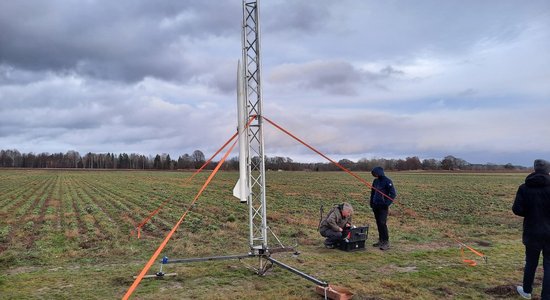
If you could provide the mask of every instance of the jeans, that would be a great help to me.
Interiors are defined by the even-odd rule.
[[[525,264],[523,282],[523,290],[527,293],[531,293],[537,267],[541,251],[543,254],[543,263],[544,273],[543,278],[541,300],[550,300],[550,244],[545,242],[545,244],[525,245]]]
[[[389,237],[388,228],[386,224],[389,210],[388,207],[378,207],[374,206],[373,209],[374,214],[376,221],[379,237],[379,241],[382,242],[387,242],[389,241]]]

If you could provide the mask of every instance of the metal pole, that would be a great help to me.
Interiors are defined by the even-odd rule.
[[[164,257],[162,261],[161,259],[161,264],[183,263],[189,263],[207,261],[223,260],[236,259],[247,258],[254,257],[254,255],[250,254],[242,254],[240,255],[219,256],[205,257],[192,258],[182,259],[176,259],[170,260]]]
[[[278,265],[285,269],[302,277],[308,280],[313,282],[318,285],[325,287],[327,287],[329,283],[320,280],[312,276],[298,270],[294,268],[276,260],[270,257],[267,257],[266,259],[277,265]]]

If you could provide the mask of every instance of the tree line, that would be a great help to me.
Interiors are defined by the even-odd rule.
[[[191,154],[184,154],[175,159],[171,158],[169,154],[158,154],[154,156],[133,153],[129,154],[125,153],[116,154],[112,153],[93,153],[89,152],[83,155],[76,151],[72,150],[62,153],[22,153],[17,150],[0,150],[0,168],[64,168],[87,169],[129,169],[158,170],[175,170],[198,169],[206,162],[205,154],[200,150],[196,150]],[[449,155],[441,160],[433,159],[420,160],[417,156],[409,157],[404,159],[364,158],[355,162],[348,159],[342,159],[337,163],[352,171],[369,171],[376,166],[380,166],[387,170],[399,171],[406,170],[461,170],[484,171],[503,171],[526,170],[526,167],[509,164],[500,165],[491,163],[483,164],[472,164],[460,158]],[[305,163],[295,162],[290,157],[265,157],[265,170],[308,171],[340,171],[339,167],[329,162],[325,163]],[[238,170],[239,166],[238,157],[232,157],[221,168],[225,170]],[[213,170],[218,162],[212,161],[205,168]],[[259,160],[257,156],[252,160]]]

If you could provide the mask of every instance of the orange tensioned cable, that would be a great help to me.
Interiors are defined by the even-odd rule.
[[[349,174],[357,179],[369,187],[382,195],[394,203],[398,204],[395,199],[387,195],[381,191],[375,188],[367,181],[335,161],[331,159],[316,149],[297,137],[291,133],[264,116],[263,118],[272,125],[278,129],[282,131],[313,151],[329,161],[333,164]]]
[[[193,178],[195,176],[201,171],[216,157],[230,142],[237,137],[238,133],[237,131],[231,138],[210,157],[197,171],[193,173],[193,174],[189,179],[189,180]]]
[[[227,146],[232,140],[236,138],[239,133],[237,131],[233,136],[210,157],[203,165],[188,178],[182,183],[182,186],[188,183],[199,173]],[[137,237],[140,238],[141,234],[141,230],[144,225],[154,216],[160,211],[162,207],[173,199],[174,195],[173,193],[168,199],[161,203],[159,207],[153,211],[141,222],[137,225],[135,231],[137,231]],[[248,122],[244,128],[248,128],[254,119],[256,119],[256,115],[254,115],[249,118]],[[133,236],[133,231],[132,234]]]
[[[341,169],[357,179],[369,187],[382,195],[394,203],[399,204],[395,200],[379,190],[375,188],[368,182],[359,176],[335,161],[331,159],[316,149],[294,135],[285,129],[275,123],[266,117],[262,116],[265,120],[278,129],[282,131],[302,144],[329,161]],[[460,245],[461,245],[462,253],[464,248],[481,257],[486,261],[487,259],[485,255],[462,242],[447,233],[446,235],[452,239]],[[476,265],[475,261],[468,260],[463,258],[463,262],[467,263],[473,266]]]
[[[125,300],[129,298],[137,287],[142,279],[158,257],[170,239],[184,219],[195,203],[211,181],[225,161],[228,156],[232,151],[238,141],[235,141],[228,151],[224,155],[208,178],[199,191],[185,212],[176,224],[168,234],[147,263],[135,280],[122,299]]]
[[[182,186],[187,184],[199,173],[226,147],[238,134],[238,132],[236,132],[223,146],[218,149],[216,153],[209,158],[204,164],[182,183]],[[140,233],[143,226],[154,216],[160,211],[162,207],[172,200],[175,194],[172,194],[168,199],[161,203],[159,207],[153,211],[141,222],[136,226],[137,236],[140,239]]]
[[[468,249],[471,252],[484,259],[485,262],[487,262],[487,258],[484,254],[479,251],[476,250],[460,241],[452,235],[449,233],[445,233],[446,236],[453,240],[458,244],[460,245],[461,249],[461,254],[463,262],[470,265],[471,266],[476,266],[477,264],[474,260],[466,259],[465,258],[464,252],[464,248]]]
[[[474,260],[468,259],[465,258],[464,249],[462,246],[461,249],[460,247],[462,260],[465,264],[467,264],[471,266],[476,266],[477,264],[478,263]]]

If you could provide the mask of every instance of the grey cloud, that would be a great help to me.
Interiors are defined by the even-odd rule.
[[[217,63],[209,63],[210,73],[203,76],[198,80],[204,84],[215,90],[227,95],[229,94],[236,95],[236,88],[237,68],[238,60],[230,60]]]
[[[472,88],[469,88],[459,92],[458,95],[460,97],[468,97],[476,95],[479,92]]]
[[[523,132],[526,113],[519,109],[531,105],[546,107],[548,63],[547,55],[550,2],[534,0],[518,5],[518,1],[401,1],[261,0],[263,84],[266,114],[329,153],[356,154],[377,152],[382,156],[393,154],[445,153],[472,148],[472,133],[479,134],[479,151],[491,154],[507,149],[525,157],[526,148],[541,148],[528,142],[543,140],[549,128],[547,118],[537,116],[536,132]],[[161,153],[191,152],[196,149],[215,151],[236,129],[235,84],[236,63],[240,56],[241,1],[141,0],[102,1],[23,1],[0,1],[0,145],[29,152],[77,150],[81,152],[93,151]],[[291,157],[303,148],[285,137],[285,143],[269,134],[270,148]],[[457,114],[459,109],[487,108],[474,127],[471,114]],[[509,109],[518,119],[495,114],[494,107]],[[447,104],[434,111],[432,102],[440,98]],[[479,127],[495,127],[483,135]],[[379,135],[382,126],[389,132]],[[277,120],[277,113],[287,119]]]
[[[2,1],[0,10],[0,64],[32,71],[50,70],[56,72],[72,71],[82,75],[109,80],[136,81],[148,76],[171,80],[187,80],[194,75],[198,68],[188,68],[192,65],[189,53],[196,43],[210,35],[234,34],[238,40],[240,19],[232,17],[231,10],[236,15],[240,15],[240,7],[238,3],[223,3],[203,1],[114,1],[87,2],[55,1]]]
[[[45,109],[59,110],[70,109],[79,109],[91,112],[98,107],[108,107],[113,105],[119,99],[124,99],[130,96],[124,90],[114,85],[104,83],[100,81],[87,80],[77,77],[71,73],[64,76],[57,76],[56,74],[45,72],[32,73],[36,75],[40,74],[34,82],[26,82],[18,84],[0,85],[0,99],[3,105],[0,106],[0,112],[5,111],[22,111],[35,109],[39,113]]]
[[[333,94],[354,94],[356,91],[356,86],[361,80],[361,73],[348,63],[344,62],[328,61],[316,61],[299,65],[293,64],[282,65],[274,69],[269,76],[270,82],[282,84],[290,84],[309,89],[321,89]]]
[[[0,111],[0,126],[5,127],[13,127],[22,130],[27,130],[32,135],[41,134],[44,130],[49,129],[74,130],[92,128],[99,128],[113,116],[113,112],[107,107],[97,107],[93,108],[80,106],[72,106],[67,108],[53,107],[42,107],[36,108],[32,107]]]
[[[404,61],[422,55],[437,53],[448,55],[454,55],[470,51],[480,43],[502,44],[516,39],[531,26],[532,21],[549,19],[550,15],[550,2],[542,0],[530,2],[520,6],[517,1],[370,1],[336,1],[320,0],[308,2],[322,12],[326,8],[330,13],[312,14],[308,31],[298,35],[294,34],[294,25],[283,18],[277,24],[275,31],[286,33],[285,37],[279,37],[278,41],[285,40],[289,44],[314,43],[314,46],[307,49],[310,59],[328,59],[327,54],[336,57],[346,57],[366,61],[391,59]],[[295,5],[304,6],[304,1],[293,1]],[[288,10],[292,9],[294,5],[288,5]]]
[[[328,25],[327,21],[330,17],[331,3],[326,1],[293,1],[291,4],[286,1],[264,1],[261,5],[261,10],[266,12],[261,14],[266,25],[261,26],[267,28],[271,32],[279,32],[295,34],[299,33],[304,34],[319,33],[325,29]]]
[[[405,73],[404,71],[393,68],[395,67],[390,66],[386,66],[386,67],[380,70],[380,74],[387,75],[385,76],[400,75],[404,75]]]
[[[42,72],[35,72],[18,69],[4,64],[0,64],[0,86],[6,86],[22,84],[27,84],[35,82],[40,80],[46,75]]]
[[[309,63],[299,64],[290,64],[282,65],[273,69],[268,78],[272,84],[292,85],[313,90],[318,89],[323,90],[331,94],[355,95],[360,86],[364,84],[380,87],[381,85],[380,81],[394,76],[398,76],[404,74],[404,72],[388,66],[376,73],[358,69],[348,62],[342,61],[314,61]]]
[[[413,155],[428,158],[439,158],[451,154],[473,163],[485,163],[505,153],[510,157],[515,157],[512,163],[520,163],[524,156],[517,153],[530,153],[537,149],[547,149],[548,142],[541,137],[549,130],[524,132],[524,115],[528,115],[537,120],[531,123],[533,128],[548,128],[548,120],[543,117],[544,113],[531,108],[522,108],[515,111],[490,108],[478,110],[439,110],[405,114],[387,111],[340,109],[334,107],[317,109],[314,113],[304,114],[292,107],[287,108],[276,110],[271,119],[280,124],[288,130],[331,157],[335,155],[348,158],[352,156],[363,157],[368,153],[375,156],[389,158],[393,157],[402,158]],[[274,148],[281,152],[288,148],[285,143],[288,137],[284,136],[285,140],[271,139],[270,148]],[[293,153],[307,154],[308,150],[303,147],[302,151],[293,149]],[[471,154],[476,151],[485,154],[475,156]],[[384,128],[382,135],[379,128]],[[498,162],[504,163],[499,157]]]
[[[0,141],[2,147],[16,148],[23,152],[64,151],[68,149],[76,149],[81,152],[95,151],[157,153],[169,152],[174,153],[189,152],[198,148],[203,149],[213,141],[221,141],[230,136],[226,130],[232,131],[236,110],[227,110],[227,105],[214,95],[203,95],[200,88],[197,92],[187,91],[186,87],[178,84],[149,79],[133,85],[123,85],[113,82],[84,79],[68,75],[63,77],[51,74],[43,76],[40,81],[28,84],[0,86]]]

